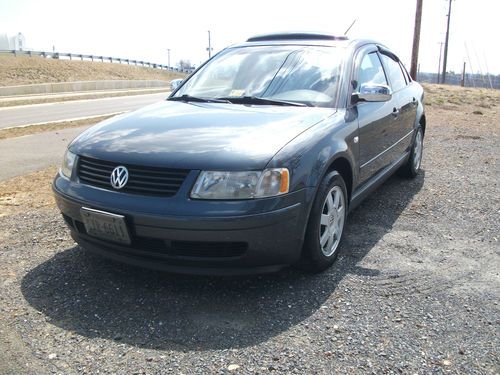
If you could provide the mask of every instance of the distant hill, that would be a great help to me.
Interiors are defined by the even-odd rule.
[[[186,74],[180,73],[168,72],[164,70],[124,64],[86,61],[68,60],[48,59],[40,57],[35,57],[0,55],[0,86],[8,86],[28,84],[58,82],[88,81],[99,80],[160,80],[169,81],[176,78],[183,78]]]

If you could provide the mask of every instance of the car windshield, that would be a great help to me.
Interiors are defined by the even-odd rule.
[[[332,107],[336,102],[342,52],[343,49],[331,47],[301,46],[289,46],[263,46],[230,48],[221,52],[192,76],[175,94],[171,99],[179,99],[192,97],[212,100],[218,99],[240,104],[277,104],[287,105],[300,104],[309,106]]]

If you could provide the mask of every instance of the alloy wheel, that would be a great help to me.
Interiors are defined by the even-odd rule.
[[[414,153],[413,158],[413,166],[415,171],[418,171],[419,168],[421,163],[423,147],[423,140],[422,131],[423,130],[419,129],[416,136],[415,140],[415,144],[413,152]]]
[[[323,204],[323,208],[321,213],[319,233],[319,241],[323,255],[329,257],[335,253],[339,245],[344,226],[346,211],[344,195],[342,189],[338,186],[334,186],[327,194]]]

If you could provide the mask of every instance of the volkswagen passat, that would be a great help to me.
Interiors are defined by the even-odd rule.
[[[396,170],[411,177],[419,172],[426,122],[424,112],[422,87],[411,78],[397,56],[382,44],[367,40],[351,40],[326,34],[286,33],[256,36],[220,52],[185,80],[166,100],[134,112],[107,120],[85,131],[70,144],[53,186],[58,205],[74,239],[84,248],[116,260],[147,267],[179,272],[229,274],[273,271],[287,265],[300,263],[315,271],[323,270],[332,264],[339,253],[348,212]]]

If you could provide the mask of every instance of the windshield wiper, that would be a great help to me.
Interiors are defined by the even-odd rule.
[[[252,96],[243,96],[241,97],[225,97],[217,98],[217,100],[223,100],[228,101],[235,104],[247,104],[268,105],[272,105],[293,106],[298,106],[303,107],[307,105],[302,103],[277,100],[269,99]]]
[[[176,97],[171,97],[166,100],[174,101],[193,102],[218,103],[230,103],[230,101],[225,99],[218,99],[204,98],[192,96],[184,94],[184,95]]]

